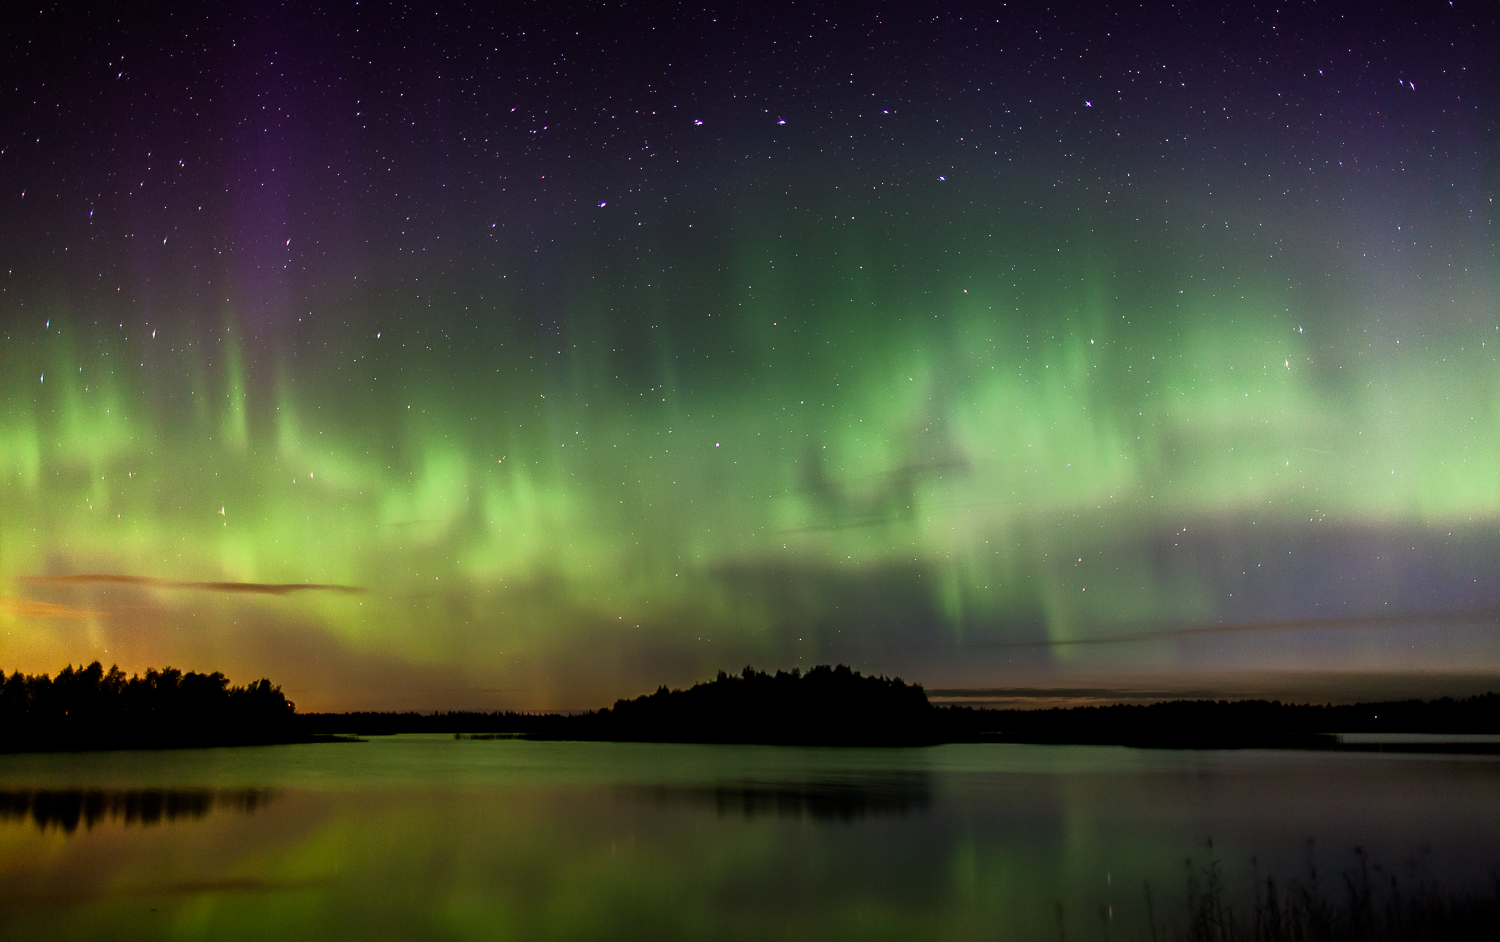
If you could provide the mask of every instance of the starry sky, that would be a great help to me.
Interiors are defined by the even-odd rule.
[[[729,670],[842,661],[969,700],[1040,690],[1253,692],[1279,676],[1306,694],[1350,676],[1478,684],[1500,675],[1500,258],[1494,197],[1500,185],[1500,18],[1494,3],[1133,5],[847,3],[392,5],[366,2],[38,5],[3,13],[0,110],[0,668],[40,671],[88,660],[271,676],[305,709],[580,708]]]

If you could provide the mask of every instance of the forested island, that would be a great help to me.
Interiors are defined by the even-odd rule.
[[[532,738],[816,745],[926,745],[944,741],[943,726],[922,687],[894,678],[866,676],[843,665],[820,665],[804,673],[797,670],[772,674],[747,667],[737,676],[720,671],[715,679],[681,691],[660,687],[654,693],[616,702],[612,708],[568,718],[568,722],[535,733]]]
[[[1337,705],[1301,705],[1261,700],[1184,700],[1150,704],[1028,710],[933,706],[921,685],[862,673],[843,665],[770,673],[749,668],[683,689],[658,688],[654,693],[617,701],[613,706],[577,714],[497,712],[303,714],[267,679],[236,687],[221,673],[204,674],[167,668],[130,676],[96,662],[86,667],[67,667],[56,676],[12,674],[0,684],[0,752],[222,746],[326,741],[338,737],[418,732],[527,739],[844,746],[915,746],[962,742],[1117,745],[1151,748],[1256,748],[1500,752],[1495,742],[1403,743],[1345,743],[1335,733],[1438,734],[1500,734],[1500,697],[1493,693],[1468,698]]]
[[[10,674],[0,686],[0,752],[73,751],[106,749],[173,748],[301,742],[311,739],[290,701],[267,679],[237,687],[221,673],[184,672],[170,667],[127,677],[116,665],[105,671],[97,660],[86,667],[65,667],[57,676]]]

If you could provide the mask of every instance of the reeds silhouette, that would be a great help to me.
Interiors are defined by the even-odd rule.
[[[1186,861],[1186,909],[1180,922],[1158,921],[1149,881],[1143,885],[1148,937],[1153,942],[1180,940],[1187,942],[1432,942],[1494,939],[1500,922],[1500,875],[1493,875],[1487,891],[1455,891],[1415,873],[1408,884],[1378,863],[1372,863],[1363,849],[1355,848],[1356,865],[1328,887],[1309,853],[1306,878],[1278,881],[1273,877],[1261,878],[1252,859],[1254,888],[1247,904],[1236,905],[1210,840],[1206,862]]]

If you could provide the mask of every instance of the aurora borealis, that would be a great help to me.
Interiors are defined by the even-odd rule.
[[[272,676],[303,709],[578,708],[731,669],[842,661],[942,689],[1209,684],[1251,673],[1500,675],[1500,276],[1496,10],[1492,4],[1169,8],[840,4],[695,7],[601,4],[416,9],[352,3],[153,11],[95,5],[5,13],[0,171],[0,668],[39,671],[82,660]]]

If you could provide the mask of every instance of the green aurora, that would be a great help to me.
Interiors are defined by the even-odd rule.
[[[535,40],[548,14],[420,34],[413,42],[472,79],[417,80],[388,38],[408,29],[378,11],[359,39],[312,14],[254,34],[214,20],[182,60],[152,58],[108,30],[80,36],[77,56],[115,85],[60,84],[41,51],[16,59],[17,82],[39,103],[10,122],[0,168],[13,181],[0,298],[0,667],[43,672],[74,660],[271,675],[304,708],[581,708],[751,663],[770,668],[840,661],[943,689],[1280,671],[1500,673],[1494,564],[1500,545],[1500,261],[1494,225],[1492,96],[1456,64],[1484,61],[1445,19],[1409,42],[1416,83],[1334,64],[1365,35],[1293,50],[1271,33],[1246,39],[1277,84],[1260,85],[1183,46],[1169,65],[1133,60],[1135,45],[1076,40],[1103,85],[998,49],[1022,34],[978,26],[935,67],[913,51],[828,86],[830,64],[867,55],[836,41],[799,54],[825,71],[774,68],[776,95],[750,96],[697,40],[719,22],[575,16],[579,39]],[[870,26],[943,44],[971,29],[895,19]],[[70,30],[41,24],[34,49],[74,49]],[[613,52],[616,34],[661,47],[653,60]],[[587,73],[555,62],[603,42]],[[355,64],[339,72],[318,56],[347,47]],[[698,55],[664,92],[656,74]],[[781,25],[742,42],[766,51]],[[358,590],[271,591],[298,582]]]
[[[974,658],[1082,668],[1172,668],[1188,657],[1177,642],[1007,651],[1007,644],[1109,637],[1165,624],[1368,614],[1411,599],[1324,588],[1312,610],[1257,596],[1311,565],[1318,538],[1337,540],[1362,527],[1452,531],[1461,542],[1500,512],[1500,374],[1478,297],[1452,302],[1434,333],[1354,330],[1238,257],[1231,239],[1176,267],[1165,247],[1115,259],[1093,239],[1042,236],[1034,246],[974,217],[942,244],[913,229],[873,243],[864,230],[817,218],[735,225],[708,277],[683,275],[670,247],[655,265],[621,265],[601,250],[577,264],[558,341],[522,327],[529,286],[508,274],[432,300],[429,320],[339,340],[340,356],[311,357],[324,339],[309,331],[290,343],[254,343],[230,298],[218,312],[122,325],[58,300],[7,333],[0,418],[4,575],[17,591],[78,610],[75,617],[30,618],[11,600],[5,648],[30,667],[85,654],[131,661],[243,656],[239,624],[326,652],[350,652],[464,678],[476,688],[449,694],[465,705],[554,706],[731,664],[854,658],[888,668]],[[172,579],[350,585],[364,593],[241,598],[134,587],[25,585],[28,574],[120,572]],[[1388,643],[1346,631],[1337,653],[1371,668],[1387,667]],[[1307,645],[1271,643],[1248,666],[1282,668]],[[1216,546],[1216,559],[1173,557],[1168,545]],[[1252,564],[1271,574],[1259,583],[1225,574]],[[422,304],[389,291],[384,306]],[[346,306],[377,306],[351,289]]]

